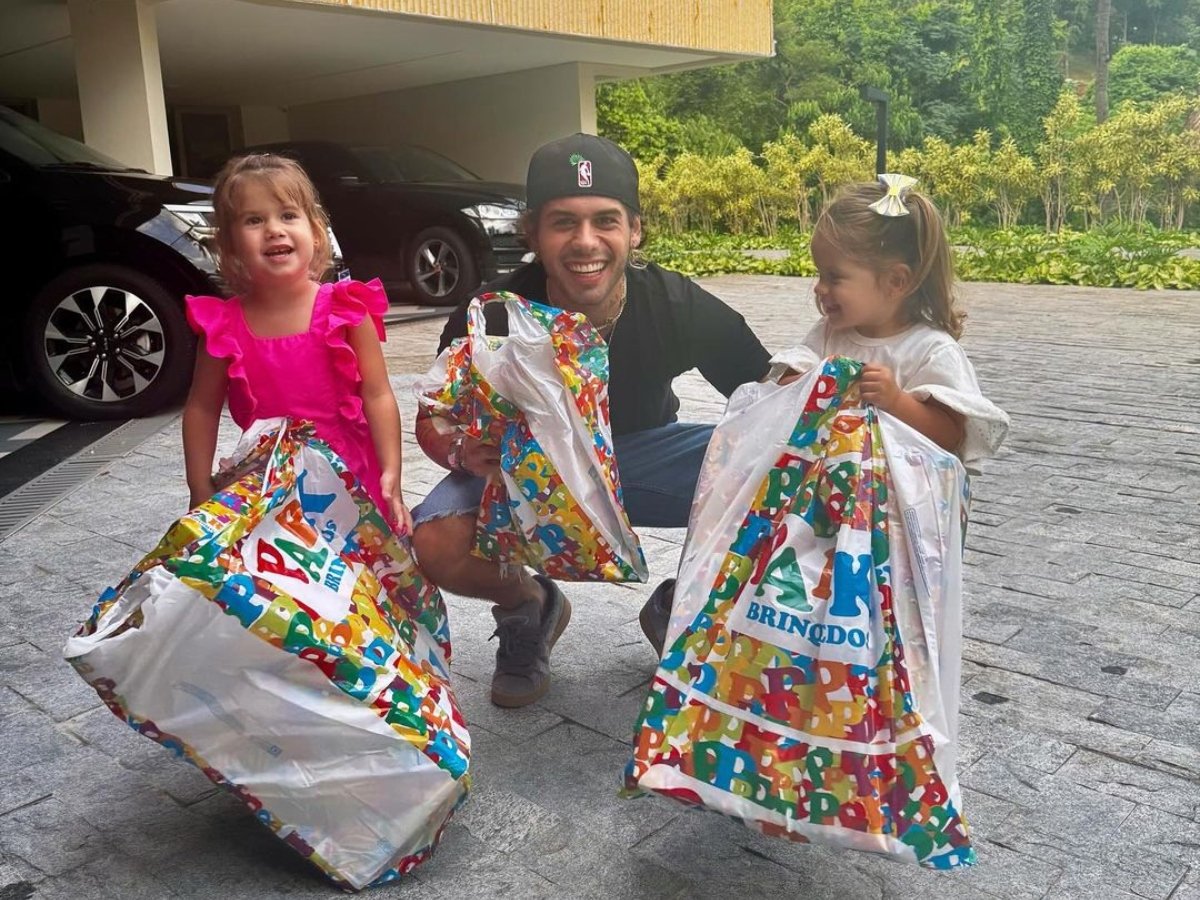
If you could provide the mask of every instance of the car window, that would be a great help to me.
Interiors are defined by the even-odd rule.
[[[100,168],[111,171],[129,170],[129,167],[79,142],[50,130],[35,121],[4,107],[0,107],[0,148],[28,164],[37,167],[72,165]]]
[[[333,180],[348,176],[362,178],[366,174],[353,156],[340,146],[315,143],[304,143],[300,144],[279,144],[253,148],[248,152],[272,152],[294,159],[299,162],[311,178],[318,182]]]
[[[353,152],[370,174],[371,180],[388,183],[411,182],[467,181],[479,180],[478,176],[449,159],[425,148],[413,146],[389,147],[361,146],[352,148]]]

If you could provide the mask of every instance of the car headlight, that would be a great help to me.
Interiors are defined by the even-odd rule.
[[[466,214],[482,220],[514,220],[520,217],[523,210],[516,206],[505,206],[493,204],[478,204],[461,210]]]
[[[187,231],[197,240],[204,243],[210,242],[215,236],[216,231],[215,218],[215,209],[210,205],[188,204],[168,204],[163,207],[183,222],[187,227]]]

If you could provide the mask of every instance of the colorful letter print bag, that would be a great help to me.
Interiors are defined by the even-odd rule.
[[[470,436],[498,442],[501,452],[501,477],[489,480],[480,507],[475,552],[481,557],[511,565],[527,565],[553,578],[571,581],[644,581],[648,574],[640,545],[624,510],[609,421],[607,345],[582,315],[531,302],[512,293],[495,293],[473,300],[468,310],[468,335],[445,350],[429,375],[430,383],[419,399],[434,415],[464,428]],[[483,303],[503,302],[508,314],[508,337],[487,336]]]
[[[961,643],[961,553],[967,483],[962,464],[920,434],[859,400],[859,363],[833,357],[791,385],[746,385],[734,395],[707,453],[676,590],[666,649],[640,718],[626,787],[652,791],[724,813],[771,835],[893,855],[935,869],[968,865],[975,860],[954,771]]]
[[[338,456],[304,428],[279,419],[256,424],[239,446],[236,480],[177,522],[119,586],[104,592],[87,623],[67,643],[64,654],[115,714],[137,730],[190,762],[249,806],[261,822],[342,886],[354,889],[395,879],[427,857],[468,787],[469,736],[448,684],[449,632],[442,600]]]

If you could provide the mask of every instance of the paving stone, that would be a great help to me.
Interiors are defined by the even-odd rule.
[[[100,706],[101,702],[92,687],[86,683],[62,657],[61,652],[51,653],[30,647],[30,652],[24,654],[23,664],[0,670],[0,677],[10,688],[56,721],[62,721]]]
[[[1155,739],[1133,757],[1141,765],[1181,777],[1190,781],[1200,782],[1200,751],[1194,748],[1181,746],[1168,741]]]
[[[1121,825],[1122,836],[1147,847],[1152,847],[1157,854],[1178,861],[1181,865],[1193,867],[1200,866],[1200,823],[1173,815],[1163,810],[1144,806],[1136,806],[1132,813]]]
[[[19,894],[23,892],[31,896],[34,892],[30,890],[46,879],[46,875],[38,869],[16,856],[0,848],[0,892],[7,889],[13,894]]]
[[[999,669],[989,669],[972,679],[970,692],[962,695],[962,715],[1051,737],[1060,741],[1120,756],[1130,756],[1150,742],[1150,736],[1088,718],[1101,697]]]
[[[997,722],[981,720],[974,717],[963,717],[960,728],[960,742],[959,763],[960,769],[971,766],[973,762],[987,754],[1002,758],[1009,763],[1028,768],[1044,774],[1055,773],[1077,751],[1075,745]]]
[[[634,845],[681,815],[686,808],[664,798],[650,797],[627,799],[620,796],[623,771],[631,756],[631,748],[590,729],[568,722],[547,732],[527,748],[522,747],[502,773],[497,772],[489,783],[497,786],[505,784],[502,776],[507,776],[515,791],[549,812],[568,822],[576,817],[580,808],[587,808],[586,828],[624,850]]]
[[[137,733],[122,720],[113,715],[106,707],[101,707],[66,722],[63,728],[86,745],[104,754],[183,805],[192,804],[220,790],[193,765],[177,757],[153,741]]]
[[[551,692],[526,710],[498,710],[487,698],[495,651],[489,604],[447,595],[454,635],[456,688],[472,729],[475,790],[446,833],[438,853],[410,877],[370,893],[381,898],[707,898],[797,896],[812,900],[1046,898],[1200,900],[1200,746],[1194,660],[1200,647],[1200,451],[1200,414],[1184,398],[1200,390],[1193,334],[1200,332],[1200,294],[966,284],[962,293],[970,316],[965,341],[985,391],[1014,417],[1008,444],[975,480],[963,600],[967,640],[960,750],[964,805],[982,858],[975,870],[945,875],[871,856],[765,838],[730,821],[656,798],[622,801],[615,791],[654,661],[637,624],[637,610],[659,579],[675,574],[684,529],[640,529],[651,577],[648,585],[570,585],[575,618],[554,653]],[[46,896],[255,898],[331,896],[331,885],[256,822],[245,807],[95,704],[55,722],[51,712],[91,698],[90,689],[55,658],[103,588],[120,580],[185,505],[178,419],[0,546],[0,885],[26,880]],[[773,350],[796,345],[814,321],[811,280],[738,275],[704,282],[738,308]],[[412,381],[429,366],[441,320],[392,327],[385,349],[400,403],[406,442],[405,492],[415,503],[443,474],[414,447]],[[677,381],[685,421],[716,421],[725,401],[693,372]],[[227,415],[222,417],[218,453],[229,454],[238,435]],[[53,874],[45,877],[4,843],[17,843]],[[107,824],[98,853],[91,842],[102,816]],[[1141,405],[1147,391],[1164,399],[1152,412]]]
[[[1200,728],[1196,727],[1200,719],[1200,694],[1182,693],[1164,710],[1151,709],[1117,700],[1107,701],[1096,709],[1089,718],[1094,721],[1167,739],[1185,746],[1200,749]]]
[[[1035,652],[1023,652],[1020,648],[1025,632],[1020,632],[1002,647],[968,638],[964,641],[963,654],[977,664],[1031,676],[1049,682],[1089,692],[1102,697],[1111,697],[1165,709],[1181,690],[1173,686],[1139,680],[1135,677],[1125,677],[1138,658],[1102,651],[1093,646],[1072,645],[1064,641],[1024,640],[1024,646],[1035,645]]]
[[[512,857],[489,846],[460,824],[452,823],[447,829],[441,845],[431,860],[418,869],[414,880],[371,890],[384,897],[409,896],[479,900],[507,897],[535,900],[554,900],[581,895],[529,869]]]
[[[0,719],[13,713],[33,710],[35,708],[26,699],[6,686],[0,686]]]
[[[19,808],[0,817],[0,849],[24,861],[47,875],[54,876],[78,867],[106,854],[106,842],[104,833],[71,813],[64,804],[52,797],[39,802]]]
[[[72,748],[73,744],[69,739],[54,729],[50,720],[39,711],[32,710],[13,713],[4,718],[0,726],[0,780],[31,766],[50,764]]]
[[[1068,876],[1088,878],[1099,887],[1104,885],[1151,900],[1165,900],[1188,870],[1186,865],[1161,848],[1131,837],[1124,824],[1116,833],[1110,830],[1098,834],[1090,831],[1044,832],[1015,816],[990,833],[988,839],[1017,853],[1056,865]],[[1094,898],[1107,897],[1101,893],[1094,893]]]
[[[1189,781],[1148,768],[1129,761],[1116,759],[1081,749],[1057,773],[1074,783],[1104,793],[1118,796],[1144,806],[1160,809],[1191,820],[1200,821],[1200,794],[1194,781]]]
[[[485,785],[477,790],[474,799],[480,801],[466,803],[455,816],[455,823],[491,849],[503,853],[511,853],[534,839],[560,840],[568,821],[560,816],[519,795],[495,785]]]
[[[319,870],[304,860],[252,817],[237,821],[222,823],[219,830],[194,826],[186,843],[175,843],[176,854],[151,867],[159,881],[178,896],[211,900],[239,896],[269,899],[287,897],[328,897],[337,892]],[[143,840],[155,840],[148,833]]]
[[[517,742],[530,739],[562,722],[562,718],[540,704],[536,704],[513,710],[501,709],[490,704],[490,683],[482,684],[466,677],[458,677],[452,685],[469,726],[474,723]]]
[[[973,602],[969,604],[963,622],[963,631],[964,637],[995,644],[1003,644],[1029,623],[1029,613],[1017,607],[992,602],[982,603],[977,591],[971,591]]]
[[[125,900],[167,900],[181,896],[159,880],[154,874],[128,860],[105,855],[74,869],[41,882],[32,896],[32,900]],[[1,888],[0,897],[4,896]]]
[[[748,852],[741,844],[748,839],[743,827],[710,813],[691,811],[670,827],[660,830],[635,847],[633,852],[638,857],[648,859],[696,884],[698,896],[710,897],[735,895],[743,891],[762,898],[792,898],[805,895],[806,879],[797,872],[778,864],[756,852]]]
[[[603,823],[586,816],[587,825],[581,823],[585,817],[574,816],[563,824],[562,831],[531,841],[511,855],[514,860],[575,896],[597,899],[690,896],[690,881],[653,861],[630,855],[621,835],[607,833]]]

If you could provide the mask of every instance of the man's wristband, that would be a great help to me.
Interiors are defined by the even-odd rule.
[[[463,471],[463,449],[467,435],[462,432],[458,432],[452,439],[447,452],[447,464],[449,469],[454,472],[458,472]]]

